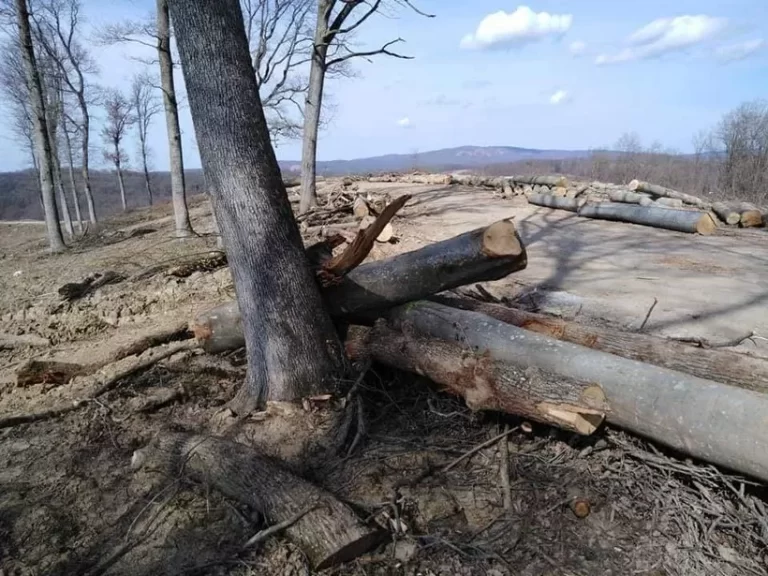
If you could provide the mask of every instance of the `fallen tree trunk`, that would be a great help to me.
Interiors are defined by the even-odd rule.
[[[463,397],[470,409],[499,411],[557,426],[563,429],[587,435],[593,433],[603,421],[605,409],[604,398],[600,387],[561,376],[553,376],[535,368],[522,369],[514,365],[496,360],[455,343],[434,338],[424,338],[417,335],[394,330],[379,322],[373,329],[356,332],[346,343],[347,353],[352,360],[370,357],[383,364],[422,375],[443,386],[452,393]]]
[[[641,206],[648,206],[654,203],[649,195],[643,193],[639,193],[628,190],[617,189],[608,191],[608,196],[611,202],[619,202],[631,204],[637,204]]]
[[[50,346],[50,341],[46,338],[45,338],[31,334],[17,335],[4,333],[0,333],[0,350],[9,349],[13,349],[17,347],[25,347],[23,346],[37,347]]]
[[[579,209],[579,216],[590,218],[625,222],[684,232],[708,235],[715,232],[717,225],[709,213],[689,210],[680,210],[650,206],[646,207],[617,203],[603,203],[599,204],[587,204]]]
[[[578,212],[579,208],[585,204],[585,201],[574,198],[569,198],[544,194],[533,194],[527,198],[530,204],[556,209],[566,210],[572,212]]]
[[[720,220],[729,225],[738,225],[741,219],[741,214],[737,206],[732,203],[721,202],[717,202],[712,205],[712,210],[720,219]]]
[[[653,201],[653,205],[670,208],[682,208],[684,204],[682,200],[675,198],[660,197]]]
[[[213,487],[228,497],[258,510],[272,523],[284,522],[292,518],[299,518],[284,530],[286,534],[305,554],[314,570],[321,570],[353,559],[367,552],[382,540],[382,531],[365,525],[349,507],[330,493],[298,477],[274,459],[262,455],[245,445],[212,437],[181,434],[168,434],[157,437],[146,447],[134,452],[131,465],[134,470],[146,465],[161,469],[172,478],[182,475],[192,480]]]
[[[656,196],[678,199],[685,203],[704,209],[711,209],[711,204],[695,196],[680,192],[661,186],[638,180],[633,180],[629,183],[628,188],[633,191],[650,193]]]
[[[490,357],[525,369],[531,367],[580,381],[599,385],[605,395],[607,407],[607,421],[692,456],[768,482],[768,396],[587,348],[528,331],[475,312],[459,310],[431,302],[422,301],[393,309],[389,319],[397,326],[407,326],[423,335],[461,343]]]
[[[763,226],[764,222],[762,212],[754,205],[743,201],[739,206],[740,217],[739,222],[742,227],[758,227]]]
[[[53,360],[37,359],[32,359],[25,362],[16,369],[16,384],[20,387],[25,387],[41,383],[45,385],[61,385],[65,384],[74,377],[86,373],[85,367],[79,364],[72,363]]]
[[[508,178],[516,183],[532,185],[541,185],[553,187],[568,187],[568,181],[565,177],[554,175],[540,175],[538,176],[512,176]]]
[[[322,288],[326,303],[332,316],[365,323],[379,311],[440,292],[475,282],[500,279],[527,266],[526,251],[512,223],[504,220],[419,249],[383,260],[370,262],[356,268],[339,280],[338,284]],[[238,305],[233,301],[201,313],[192,321],[190,328],[205,350],[212,353],[242,347],[244,340]]]
[[[638,361],[653,364],[730,385],[768,394],[768,361],[740,353],[691,346],[674,341],[645,334],[588,325],[496,304],[482,302],[471,298],[437,295],[429,299],[435,302],[463,310],[475,311],[512,325],[565,341]]]

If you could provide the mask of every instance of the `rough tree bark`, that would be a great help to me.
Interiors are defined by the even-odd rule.
[[[157,0],[157,46],[160,69],[161,86],[165,111],[170,159],[171,184],[175,223],[175,232],[178,237],[185,237],[191,235],[192,231],[186,198],[185,180],[181,134],[173,72],[173,64],[170,43],[170,23],[169,4],[168,0]]]
[[[30,27],[27,0],[15,0],[17,22],[19,29],[19,42],[22,54],[31,104],[42,195],[45,219],[50,250],[55,253],[63,251],[66,247],[62,236],[54,190],[54,179],[51,144],[49,137],[42,84],[35,56]]]
[[[367,526],[357,518],[352,509],[329,493],[300,478],[273,459],[262,455],[245,445],[212,437],[168,434],[157,437],[146,447],[135,451],[131,462],[133,470],[145,466],[161,470],[171,477],[182,475],[214,487],[230,498],[245,504],[262,513],[274,524],[296,518],[295,522],[286,529],[286,534],[306,555],[313,569],[320,570],[351,560],[363,554],[382,541],[384,534],[381,530]]]
[[[233,405],[242,412],[266,400],[295,401],[305,396],[334,390],[337,378],[346,371],[346,359],[333,323],[324,303],[303,248],[302,239],[288,200],[270,138],[251,63],[241,10],[237,0],[199,0],[192,5],[182,0],[171,0],[169,4],[177,34],[177,41],[202,162],[233,276],[247,345],[248,373],[245,385]]]

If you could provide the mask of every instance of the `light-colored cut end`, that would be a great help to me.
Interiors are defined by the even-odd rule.
[[[761,227],[764,223],[762,213],[758,210],[749,210],[742,213],[740,217],[739,221],[742,227]]]
[[[636,179],[634,179],[630,183],[629,182],[628,189],[632,191],[636,191],[640,186],[640,181]]]
[[[696,224],[696,230],[698,234],[705,235],[710,235],[714,233],[717,229],[717,225],[714,219],[708,213],[704,213]]]
[[[571,406],[542,403],[537,408],[548,421],[563,429],[570,430],[583,435],[591,435],[597,430],[604,420],[605,416],[603,413],[586,409]]]
[[[522,254],[523,250],[523,246],[517,236],[515,227],[513,223],[504,219],[495,223],[486,228],[483,235],[483,252],[487,255],[493,257],[516,256]]]

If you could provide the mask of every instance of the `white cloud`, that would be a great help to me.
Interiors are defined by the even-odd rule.
[[[486,49],[494,47],[519,45],[538,41],[548,37],[557,37],[562,35],[570,28],[573,18],[571,14],[550,14],[546,12],[537,13],[526,6],[520,6],[514,12],[508,13],[501,11],[489,14],[482,19],[474,33],[467,34],[461,39],[460,47],[467,49]]]
[[[587,45],[584,41],[573,41],[569,46],[569,50],[572,55],[577,56],[583,55],[586,51]]]
[[[412,123],[409,117],[403,117],[397,121],[397,125],[403,128],[407,128],[412,126]]]
[[[601,54],[596,59],[596,64],[611,64],[656,57],[675,52],[683,51],[712,39],[726,27],[726,20],[705,15],[685,15],[672,18],[662,18],[655,20],[631,34],[627,40],[627,47],[614,54]]]
[[[744,59],[765,47],[766,43],[763,39],[755,39],[733,44],[719,47],[716,51],[716,56],[721,60],[725,62],[730,62]]]
[[[565,90],[559,89],[550,96],[549,101],[551,104],[556,105],[564,103],[570,100],[570,94]]]

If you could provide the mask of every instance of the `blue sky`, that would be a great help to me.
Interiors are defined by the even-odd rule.
[[[319,159],[352,158],[390,153],[407,153],[463,145],[505,145],[536,148],[579,149],[610,146],[625,132],[636,132],[647,145],[657,140],[667,147],[690,152],[693,133],[713,126],[724,113],[746,100],[768,97],[768,0],[643,0],[555,0],[521,3],[496,0],[413,0],[418,7],[437,16],[428,20],[404,8],[391,15],[371,18],[360,31],[359,42],[370,47],[401,36],[405,41],[398,49],[414,57],[413,61],[380,57],[355,63],[358,78],[331,81],[326,87],[335,107],[330,125],[320,136]],[[143,0],[86,0],[84,11],[91,27],[149,14],[154,3]],[[137,50],[114,47],[94,50],[102,72],[98,82],[106,86],[128,87],[131,75],[142,67],[128,57]],[[28,163],[17,145],[6,138],[0,141],[0,169],[15,169]],[[200,167],[189,110],[184,110],[182,125],[188,167]],[[157,117],[152,133],[156,169],[167,169],[163,118]],[[276,150],[280,159],[299,159],[300,142],[285,142]]]

